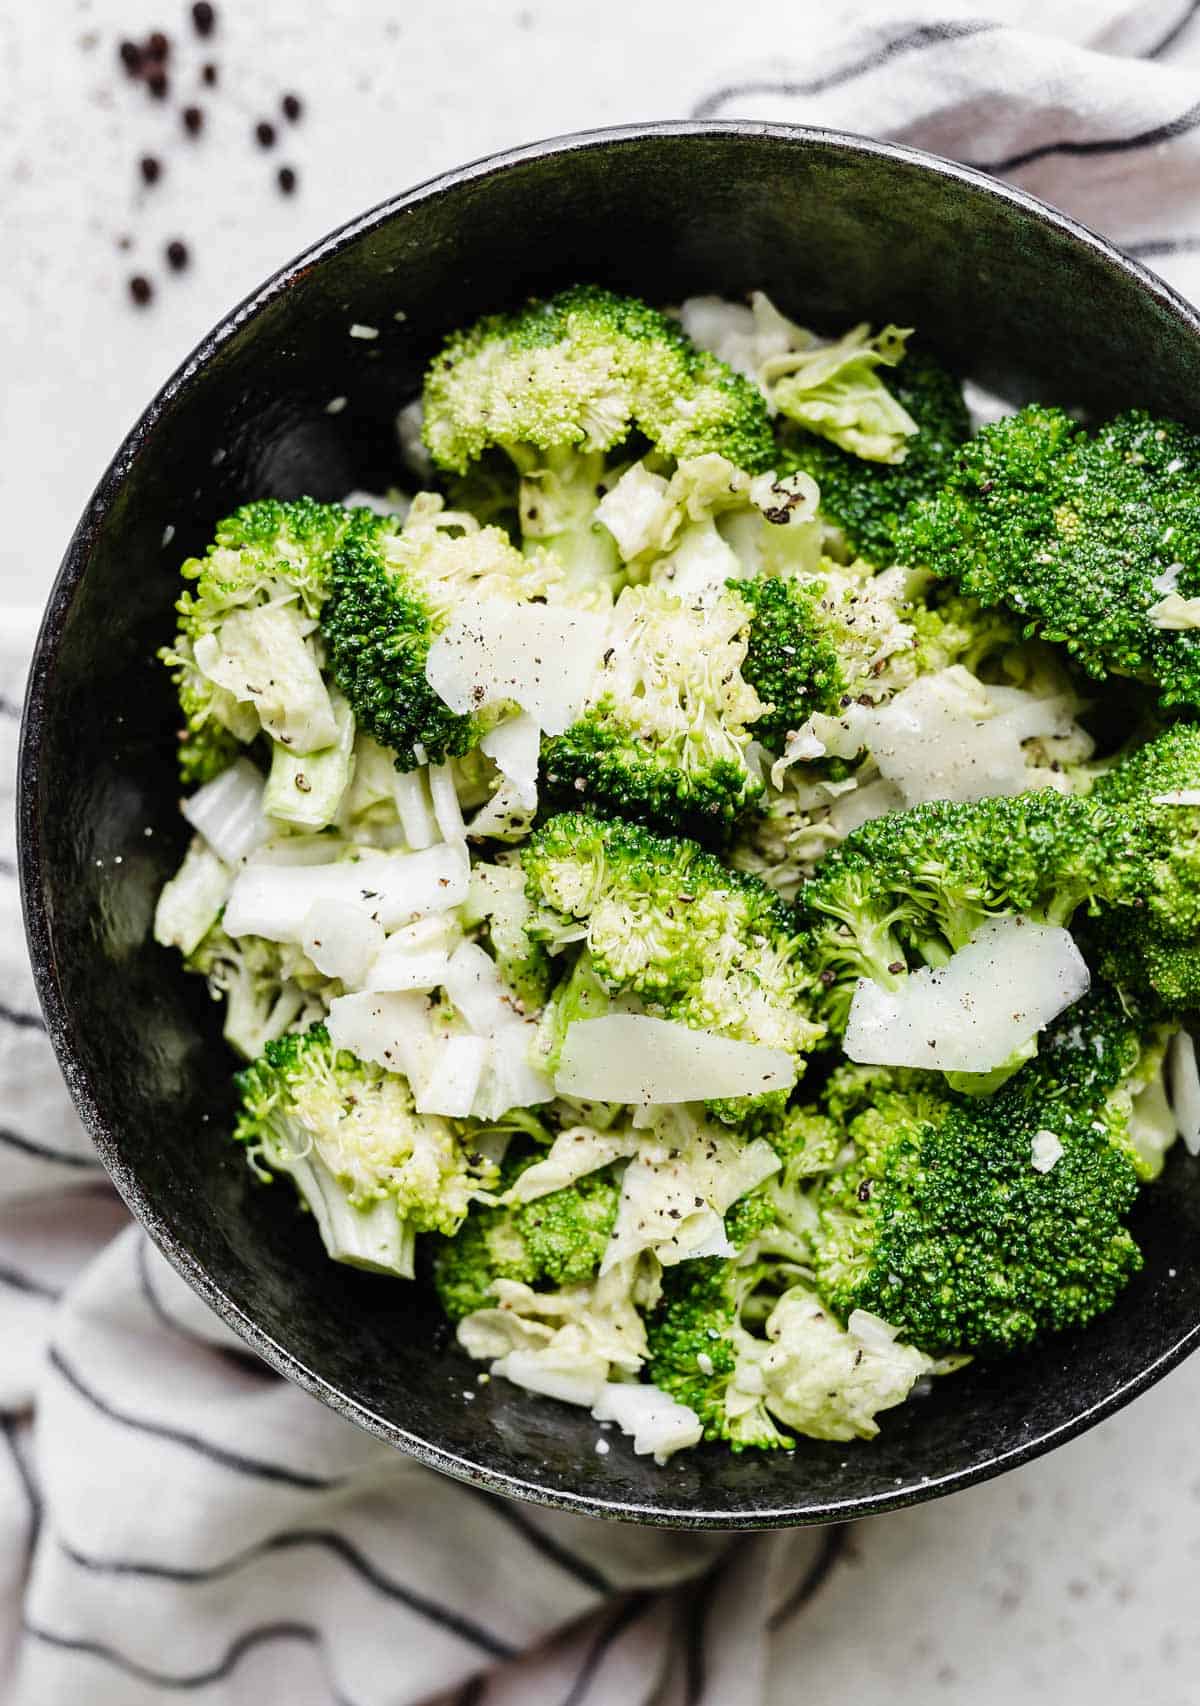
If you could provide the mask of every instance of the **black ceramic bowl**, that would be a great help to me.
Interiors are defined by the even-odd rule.
[[[170,632],[180,559],[202,548],[219,516],[255,495],[336,497],[397,475],[392,420],[442,333],[476,314],[579,280],[596,280],[659,301],[763,287],[792,315],[843,326],[860,318],[914,324],[967,372],[1008,396],[1103,407],[1136,403],[1196,422],[1200,416],[1200,325],[1192,311],[1149,274],[1058,213],[977,173],[902,148],[779,126],[713,123],[648,126],[534,146],[451,174],[378,208],[300,258],[226,319],[161,391],[115,455],[71,542],[48,607],[30,680],[21,766],[22,871],[31,951],[49,1030],[82,1115],[121,1193],[169,1259],[268,1363],[351,1418],[431,1466],[505,1493],[603,1516],[704,1528],[823,1521],[901,1506],[994,1474],[1078,1433],[1148,1386],[1195,1346],[1200,1332],[1200,1170],[1176,1155],[1136,1213],[1147,1269],[1105,1321],[1027,1357],[964,1372],[885,1418],[879,1440],[851,1445],[802,1442],[794,1455],[694,1451],[660,1469],[618,1444],[601,1460],[588,1415],[495,1382],[480,1390],[427,1291],[331,1266],[286,1192],[260,1190],[226,1138],[231,1068],[212,1003],[149,938],[155,894],[184,846],[172,752],[176,713],[155,649]],[[374,342],[349,338],[352,321],[381,328]]]

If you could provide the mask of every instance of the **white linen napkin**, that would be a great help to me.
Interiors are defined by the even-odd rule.
[[[186,1695],[215,1706],[405,1706],[761,1706],[775,1666],[775,1700],[802,1701],[803,1610],[839,1556],[844,1530],[726,1538],[629,1529],[511,1504],[422,1470],[267,1371],[184,1286],[118,1204],[71,1108],[42,1027],[22,944],[12,828],[12,786],[20,696],[33,631],[26,616],[0,614],[0,1424],[0,1696],[15,1706],[150,1706]],[[695,114],[780,119],[869,132],[930,148],[1010,177],[1120,240],[1193,298],[1200,293],[1200,0],[1053,0],[953,18],[954,6],[859,7],[843,28],[830,12],[810,31],[801,8],[782,8],[778,57],[721,70],[696,98]]]

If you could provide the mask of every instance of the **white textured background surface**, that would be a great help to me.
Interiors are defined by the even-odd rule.
[[[724,52],[743,62],[778,48],[796,57],[831,14],[792,0],[698,0],[640,5],[609,26],[595,7],[570,0],[529,0],[528,6],[449,0],[417,6],[381,0],[250,0],[225,4],[212,44],[194,43],[177,1],[0,0],[0,433],[0,604],[40,605],[73,521],[117,442],[151,393],[221,312],[309,240],[385,195],[487,150],[580,126],[684,114],[719,76]],[[1032,1467],[957,1499],[857,1527],[830,1579],[795,1627],[774,1686],[777,1705],[843,1699],[867,1706],[929,1699],[955,1706],[1089,1706],[1139,1696],[1163,1706],[1192,1706],[1198,1696],[1194,1582],[1200,1557],[1200,1456],[1194,1443],[1200,1364],[1192,1364],[1098,1431]],[[115,40],[156,26],[178,35],[183,65],[178,87],[190,95],[202,58],[220,61],[222,87],[198,92],[208,120],[200,143],[183,139],[176,98],[159,107],[115,68]],[[148,311],[130,305],[124,279],[136,269],[162,280],[161,245],[175,235],[189,243],[194,262],[185,276],[166,279]],[[251,130],[289,88],[306,100],[306,117],[269,155],[253,145]],[[154,190],[140,189],[135,164],[141,152],[160,153],[167,171]],[[300,193],[287,201],[274,190],[274,169],[286,160],[300,173]],[[127,232],[136,246],[122,254],[115,241]],[[1033,5],[1002,8],[1037,20]]]

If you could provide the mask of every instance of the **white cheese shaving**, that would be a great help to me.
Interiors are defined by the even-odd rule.
[[[1193,1038],[1187,1031],[1179,1031],[1172,1041],[1170,1052],[1171,1103],[1182,1140],[1189,1154],[1193,1156],[1200,1155],[1200,1075]]]
[[[592,1417],[598,1421],[613,1421],[632,1439],[635,1454],[652,1456],[660,1466],[675,1452],[696,1445],[702,1437],[702,1426],[697,1413],[652,1385],[615,1381],[605,1383],[592,1406]]]
[[[754,1095],[792,1087],[798,1077],[795,1065],[787,1051],[740,1041],[657,1018],[631,1014],[611,1014],[579,1021],[569,1026],[555,1083],[559,1094],[590,1100],[632,1104],[675,1103]]]
[[[1009,916],[989,921],[940,969],[923,968],[905,977],[896,990],[886,989],[868,979],[858,980],[843,1041],[847,1057],[859,1063],[984,1073],[1004,1064],[1054,1017],[1088,991],[1090,972],[1068,931]]]
[[[609,632],[607,618],[596,612],[496,599],[462,603],[428,651],[426,681],[453,710],[462,713],[479,710],[486,704],[515,702],[528,712],[546,733],[561,734],[576,718],[603,652]]]
[[[1043,1128],[1036,1132],[1031,1142],[1031,1164],[1034,1170],[1042,1174],[1050,1172],[1064,1153],[1063,1145],[1057,1134],[1050,1130]]]
[[[532,811],[536,809],[538,801],[537,783],[540,752],[540,730],[534,717],[527,712],[517,716],[504,719],[485,735],[480,742],[480,748],[489,757],[512,786],[512,791],[520,805]]]
[[[1200,598],[1195,597],[1187,598],[1174,589],[1147,610],[1148,620],[1158,628],[1169,631],[1184,631],[1200,628]]]

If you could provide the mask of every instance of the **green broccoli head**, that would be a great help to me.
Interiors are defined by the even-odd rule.
[[[726,840],[736,822],[761,795],[764,787],[747,757],[747,746],[759,730],[762,702],[742,673],[752,610],[735,586],[708,602],[694,602],[680,597],[664,585],[626,587],[613,611],[611,641],[579,719],[561,735],[544,742],[542,771],[550,803],[579,803],[707,842]]]
[[[657,836],[638,825],[563,813],[542,825],[521,849],[530,897],[544,912],[531,933],[559,943],[579,938],[582,923],[591,970],[611,995],[634,995],[654,1014],[704,1030],[787,1050],[802,1072],[805,1054],[821,1034],[809,1015],[812,982],[789,911],[763,883],[727,868],[692,842]],[[744,1118],[745,1103],[714,1109],[722,1118]]]
[[[823,620],[820,594],[783,577],[768,577],[730,584],[753,613],[742,675],[766,707],[754,724],[754,736],[771,751],[781,752],[789,733],[798,729],[814,712],[836,710],[848,690],[833,632]]]
[[[987,428],[957,452],[940,493],[915,504],[896,543],[901,559],[925,566],[988,605],[1004,605],[1025,622],[1025,632],[1065,646],[1092,676],[1127,675],[1156,685],[1164,705],[1200,705],[1200,633],[1155,609],[1170,604],[1165,590],[1176,585],[1182,600],[1200,590],[1200,524],[1195,496],[1200,473],[1200,439],[1186,427],[1131,410],[1090,433],[1061,410],[1032,406]]]
[[[489,448],[500,447],[535,465],[540,454],[562,450],[609,451],[637,430],[664,454],[676,460],[716,450],[752,473],[771,467],[774,448],[765,402],[754,386],[716,358],[696,348],[672,319],[641,302],[595,286],[580,286],[512,313],[488,316],[451,336],[428,370],[424,388],[425,441],[438,467],[461,474]]]
[[[411,1277],[413,1241],[416,1232],[455,1232],[477,1193],[496,1181],[486,1162],[465,1150],[451,1121],[417,1112],[407,1080],[334,1047],[323,1023],[301,1034],[292,1033],[268,1044],[261,1058],[235,1078],[242,1100],[233,1138],[246,1146],[251,1165],[265,1178],[278,1171],[290,1175],[316,1221],[332,1259]]]
[[[814,1265],[819,1290],[843,1319],[860,1307],[880,1315],[926,1351],[1003,1351],[1026,1345],[1041,1333],[1084,1324],[1108,1308],[1142,1262],[1124,1222],[1137,1194],[1138,1175],[1127,1148],[1128,1103],[1120,1097],[1122,1082],[1136,1070],[1142,1049],[1138,1031],[1113,994],[1101,988],[1060,1018],[1044,1035],[1038,1056],[990,1098],[977,1100],[930,1088],[925,1074],[880,1071],[844,1075],[833,1101],[859,1154],[849,1167],[823,1180],[817,1198],[819,1224]]]
[[[524,542],[554,551],[574,602],[610,601],[623,576],[613,536],[595,520],[596,507],[618,471],[609,459],[633,434],[650,441],[662,458],[678,460],[715,451],[752,473],[771,467],[774,448],[766,401],[749,381],[692,345],[674,321],[637,300],[586,285],[525,306],[514,314],[489,316],[451,336],[427,372],[423,398],[425,440],[435,464],[446,473],[461,475],[494,452],[506,454],[520,477],[515,501]]]
[[[1148,893],[1151,874],[1145,838],[1128,815],[1096,809],[1090,800],[1047,790],[968,803],[933,802],[868,821],[827,854],[797,897],[797,910],[812,932],[812,959],[823,990],[822,1010],[836,1029],[842,1027],[857,977],[868,976],[885,985],[894,984],[912,962],[938,964],[967,943],[987,917],[1020,913],[1038,922],[1065,926],[1080,905],[1108,901],[1131,905]]]
[[[664,1270],[662,1299],[647,1319],[648,1367],[652,1383],[698,1414],[707,1440],[725,1441],[735,1452],[749,1447],[789,1449],[794,1442],[775,1425],[763,1401],[763,1382],[756,1375],[756,1352],[761,1344],[743,1323],[743,1312],[768,1273],[764,1265],[701,1257]],[[744,1389],[738,1375],[749,1374]]]
[[[583,1177],[570,1186],[514,1207],[475,1208],[455,1235],[440,1243],[434,1262],[435,1283],[444,1309],[455,1324],[473,1311],[494,1305],[493,1284],[498,1278],[557,1288],[586,1283],[594,1277],[611,1234],[621,1190],[611,1166]],[[510,1186],[536,1155],[526,1154],[518,1165],[505,1167],[504,1180]]]
[[[467,753],[488,729],[485,716],[452,712],[425,679],[429,647],[462,598],[525,600],[543,596],[556,580],[555,570],[542,555],[523,556],[497,527],[479,528],[455,512],[442,512],[440,499],[425,494],[415,502],[400,534],[379,517],[375,527],[360,527],[332,556],[329,596],[320,621],[333,678],[353,710],[357,726],[393,752],[398,771]]]
[[[835,444],[784,423],[778,465],[784,473],[797,469],[812,475],[820,488],[822,513],[839,528],[852,552],[882,567],[897,561],[896,540],[903,515],[911,502],[936,496],[955,449],[969,437],[970,424],[959,381],[927,354],[914,350],[889,374],[888,388],[919,429],[906,439],[904,460],[894,463],[867,461]]]
[[[177,599],[178,629],[174,643],[159,654],[171,670],[183,717],[178,756],[181,776],[185,784],[203,783],[223,771],[236,755],[238,744],[254,739],[260,727],[253,706],[239,701],[197,665],[196,643],[212,640],[231,616],[276,601],[293,601],[306,618],[315,619],[328,595],[331,555],[347,538],[382,525],[371,511],[318,502],[306,497],[291,501],[262,500],[244,506],[218,524],[213,541],[203,557],[187,559],[180,573],[191,584]]]

